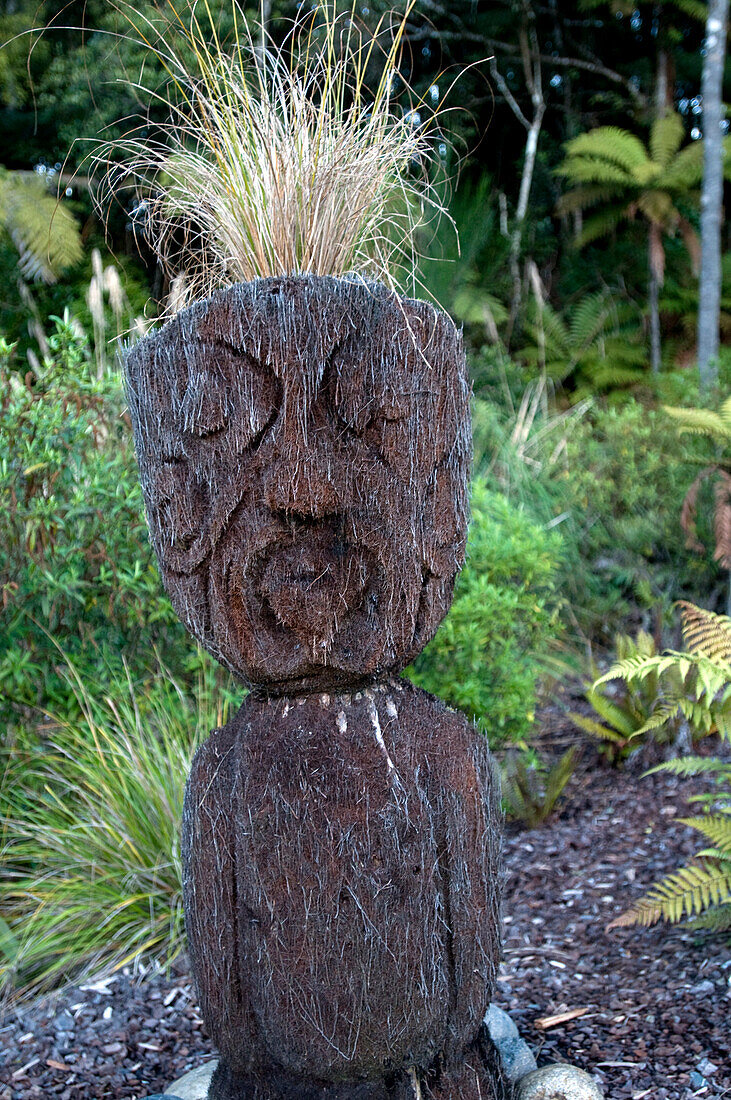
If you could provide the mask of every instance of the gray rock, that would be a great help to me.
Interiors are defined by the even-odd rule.
[[[708,1086],[709,1084],[705,1077],[696,1070],[692,1070],[689,1076],[689,1080],[690,1086],[694,1091]]]
[[[533,1055],[525,1041],[521,1039],[517,1028],[510,1016],[496,1005],[491,1004],[485,1017],[484,1024],[500,1058],[504,1075],[511,1083],[515,1083],[538,1067]]]
[[[556,1063],[539,1069],[529,1074],[519,1082],[517,1093],[517,1100],[604,1100],[602,1091],[590,1075],[579,1069],[567,1064]]]
[[[179,1100],[206,1100],[210,1083],[217,1064],[217,1060],[212,1060],[191,1071],[175,1082],[166,1089],[165,1094],[168,1099],[175,1098]]]
[[[712,1062],[709,1058],[705,1057],[700,1061],[696,1067],[697,1071],[702,1075],[706,1077],[711,1077],[717,1072],[718,1066]]]

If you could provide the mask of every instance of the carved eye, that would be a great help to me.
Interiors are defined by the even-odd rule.
[[[196,349],[195,362],[189,365],[188,383],[180,407],[181,428],[187,434],[203,441],[226,433],[226,445],[232,447],[238,452],[251,444],[270,422],[279,405],[280,386],[273,374],[262,364],[226,345],[200,344]]]
[[[189,476],[186,472],[184,460],[174,456],[163,456],[161,465],[154,473],[152,479],[152,492],[156,502],[163,504],[181,496],[184,492],[186,483]]]

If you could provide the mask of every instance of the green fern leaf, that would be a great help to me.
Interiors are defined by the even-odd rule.
[[[608,207],[586,219],[575,241],[576,247],[580,249],[593,242],[612,233],[622,221],[629,217],[626,203],[612,207]]]
[[[710,864],[691,864],[665,877],[623,914],[607,927],[624,927],[636,924],[649,926],[662,919],[675,924],[685,916],[690,917],[699,914],[712,905],[717,905],[731,900],[731,870]]]
[[[656,181],[656,187],[673,192],[685,192],[701,184],[703,177],[703,162],[704,152],[702,142],[693,142],[678,153]]]
[[[624,735],[587,717],[574,712],[569,712],[568,716],[574,723],[578,727],[590,735],[602,741],[607,741],[624,746],[627,742],[631,734]]]
[[[700,0],[673,0],[674,6],[680,11],[701,23],[705,24],[708,16],[708,5]]]
[[[722,776],[728,773],[731,782],[731,766],[718,758],[695,756],[690,756],[666,761],[651,768],[644,774],[649,775],[662,771],[667,771],[677,776],[684,778],[705,774],[718,774]]]
[[[596,156],[569,156],[557,170],[557,174],[563,176],[573,185],[600,185],[605,186],[615,184],[622,191],[628,188],[633,188],[636,184],[633,174],[621,166],[607,159]]]
[[[83,255],[81,240],[76,222],[68,210],[49,193],[43,180],[33,173],[1,171],[0,176],[0,221],[18,250],[20,271],[25,278],[51,283],[55,282],[60,272],[80,262]]]
[[[680,148],[685,134],[683,122],[679,114],[674,111],[670,111],[662,118],[657,120],[652,127],[650,137],[650,151],[652,160],[663,168],[667,167]]]
[[[680,408],[669,406],[663,406],[663,410],[674,419],[679,422],[681,432],[687,432],[706,436],[723,441],[731,440],[731,425],[727,425],[718,413],[710,410],[690,408]]]
[[[624,170],[627,176],[635,179],[637,170],[645,167],[651,163],[640,139],[628,131],[617,127],[608,126],[596,128],[578,136],[566,144],[567,160],[581,157],[594,158],[611,162]]]
[[[658,225],[667,230],[675,225],[677,218],[677,214],[671,198],[667,191],[656,189],[647,189],[637,199],[637,207],[649,221]]]
[[[731,856],[731,811],[726,814],[711,814],[688,818],[678,818],[681,823],[688,825],[708,838],[715,846],[717,850],[714,854],[718,857]]]
[[[589,209],[595,206],[607,203],[617,198],[617,188],[598,185],[584,185],[567,192],[560,197],[557,204],[557,211],[561,216]]]

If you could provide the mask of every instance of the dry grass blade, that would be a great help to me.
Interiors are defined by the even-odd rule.
[[[432,141],[416,104],[404,111],[394,97],[404,33],[415,0],[408,0],[403,15],[393,20],[383,16],[373,32],[367,32],[356,20],[355,7],[340,17],[324,2],[309,16],[296,21],[283,46],[275,46],[260,28],[249,28],[237,0],[231,0],[234,31],[227,41],[219,39],[207,3],[187,5],[183,19],[169,3],[168,22],[162,26],[145,20],[128,4],[118,6],[130,23],[132,36],[142,41],[167,73],[170,81],[162,92],[138,86],[170,115],[161,139],[153,140],[135,133],[103,147],[96,156],[97,169],[107,169],[96,199],[103,208],[122,182],[137,189],[146,233],[172,280],[184,272],[186,299],[205,296],[218,287],[265,276],[304,273],[339,275],[353,271],[395,287],[404,271],[413,279],[415,229],[444,212],[430,177]],[[377,67],[382,74],[374,90],[368,87],[366,75]],[[126,159],[120,176],[119,153]]]

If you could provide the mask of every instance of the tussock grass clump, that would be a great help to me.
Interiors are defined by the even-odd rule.
[[[0,988],[5,994],[39,992],[102,968],[118,968],[141,956],[163,963],[171,962],[184,946],[179,834],[184,786],[195,749],[213,727],[226,719],[220,707],[227,694],[202,680],[195,703],[165,674],[138,691],[129,678],[91,683],[70,665],[66,671],[82,712],[78,720],[53,720],[36,733],[18,733],[18,740],[4,749],[0,763],[0,878],[4,884],[0,913]]]
[[[96,159],[102,165],[121,155],[125,163],[108,171],[97,198],[102,204],[123,185],[136,187],[148,237],[171,279],[185,278],[185,297],[176,281],[176,306],[234,282],[275,275],[306,273],[333,275],[357,272],[395,287],[405,271],[413,278],[415,231],[443,211],[429,172],[434,150],[429,130],[435,116],[413,101],[399,71],[406,24],[416,0],[408,0],[403,16],[382,18],[370,32],[358,20],[355,7],[340,17],[328,2],[296,21],[280,47],[260,28],[257,42],[237,0],[231,0],[232,34],[220,38],[207,4],[187,4],[184,17],[170,4],[165,24],[146,22],[127,4],[119,8],[169,77],[161,92],[138,86],[169,117],[156,139],[135,131],[103,148]],[[368,85],[374,72],[380,73],[373,88]]]

